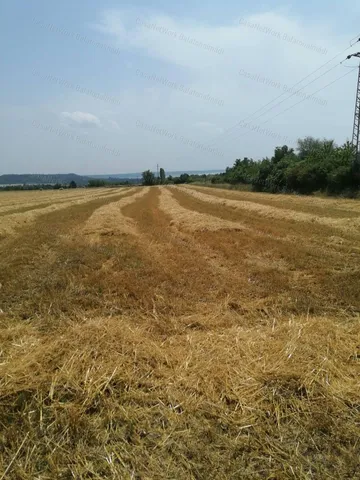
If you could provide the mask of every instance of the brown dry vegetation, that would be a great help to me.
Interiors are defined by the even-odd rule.
[[[0,340],[0,479],[264,479],[360,479],[360,231],[360,202],[277,196],[197,188],[153,187],[93,191],[0,195]]]

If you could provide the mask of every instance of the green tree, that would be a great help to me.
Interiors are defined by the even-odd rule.
[[[259,162],[256,162],[252,159],[246,157],[242,160],[237,158],[232,168],[227,168],[225,174],[219,174],[213,177],[212,183],[221,183],[223,182],[233,184],[240,184],[238,183],[248,184],[252,183],[254,178],[256,177],[259,171]]]
[[[190,175],[186,173],[184,173],[179,176],[180,177],[175,177],[174,180],[174,184],[181,184],[190,183]]]
[[[149,170],[142,172],[143,182],[141,183],[145,186],[151,186],[156,184],[156,179],[154,173]]]
[[[90,179],[88,182],[88,186],[91,187],[95,188],[98,187],[103,187],[108,183],[104,180],[100,179],[93,178],[95,179]]]
[[[75,181],[73,180],[72,180],[69,185],[69,188],[77,188],[77,185]]]
[[[294,153],[294,150],[286,145],[283,145],[285,146],[275,148],[274,155],[271,159],[271,160],[273,163],[277,163],[283,159],[285,157]]]
[[[340,147],[332,140],[323,139],[323,140],[307,137],[298,141],[298,155],[286,146],[282,147],[277,147],[271,160],[265,159],[260,163],[259,172],[253,183],[253,188],[257,190],[275,193],[280,192],[296,192],[302,194],[311,194],[318,191],[326,192],[330,194],[344,194],[348,196],[353,196],[359,188],[360,178],[356,171],[356,165],[354,161],[354,153],[352,145],[347,143]]]
[[[162,168],[160,168],[160,184],[165,184],[166,179],[165,170]]]
[[[297,144],[298,155],[301,161],[307,157],[311,154],[320,150],[325,142],[330,142],[328,141],[323,141],[310,136],[309,136],[302,139],[298,139],[298,146]]]

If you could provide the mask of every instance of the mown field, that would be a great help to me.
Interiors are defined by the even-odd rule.
[[[200,187],[157,187],[0,193],[0,479],[139,479],[360,479],[360,201],[238,192]]]

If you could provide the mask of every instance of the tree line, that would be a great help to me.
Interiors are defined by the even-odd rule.
[[[206,175],[191,175],[184,173],[177,177],[170,176],[166,177],[165,170],[162,168],[160,168],[159,175],[157,178],[151,170],[147,170],[142,173],[142,185],[146,186],[176,184],[181,184],[190,183],[194,182],[198,180],[200,181],[205,179]]]
[[[242,184],[249,185],[255,191],[275,193],[288,193],[311,194],[317,192],[326,193],[330,195],[337,195],[356,196],[360,188],[360,158],[356,158],[353,146],[348,142],[339,147],[333,140],[317,139],[310,137],[298,140],[296,149],[290,148],[286,145],[275,148],[274,154],[259,161],[249,158],[237,159],[232,166],[227,168],[225,172],[211,177],[211,184],[228,184],[233,185]]]
[[[196,180],[192,177],[198,177],[196,176],[191,176],[186,173],[184,173],[177,177],[170,176],[166,177],[165,170],[162,168],[160,168],[158,178],[151,170],[147,170],[142,173],[142,185],[147,186],[159,185],[170,184],[180,184],[189,183]]]
[[[358,196],[360,188],[360,158],[356,158],[354,147],[348,142],[339,147],[333,140],[306,137],[298,140],[296,150],[285,145],[276,147],[272,156],[257,160],[250,158],[237,159],[231,167],[226,168],[224,173],[205,175],[193,175],[183,174],[178,177],[166,177],[164,169],[160,168],[160,174],[158,178],[149,170],[142,173],[143,185],[202,183],[238,185],[244,185],[255,191],[274,193],[289,193],[310,194],[318,192],[335,195]]]
[[[78,188],[78,187],[85,188],[98,188],[105,187],[128,186],[139,182],[135,179],[126,180],[122,179],[110,178],[108,180],[102,179],[92,178],[94,179],[89,179],[87,185],[79,185],[73,180],[69,183],[41,184],[34,184],[12,185],[4,185],[0,186],[0,191],[8,191],[41,190],[60,190]]]

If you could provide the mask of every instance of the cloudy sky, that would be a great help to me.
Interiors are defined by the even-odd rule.
[[[266,0],[262,2],[220,0],[170,2],[165,0],[121,2],[86,0],[64,0],[60,2],[11,0],[0,2],[0,173],[53,173],[106,174],[154,169],[158,163],[167,170],[195,170],[224,168],[243,156],[258,158],[272,154],[273,147],[286,143],[295,147],[296,138],[308,135],[333,138],[340,144],[351,137],[357,70],[355,60],[339,64],[348,54],[360,50],[360,43],[350,46],[360,35],[359,21],[360,5],[352,1],[294,1]],[[321,69],[290,90],[292,86],[323,65]],[[318,91],[311,99],[303,98]]]

